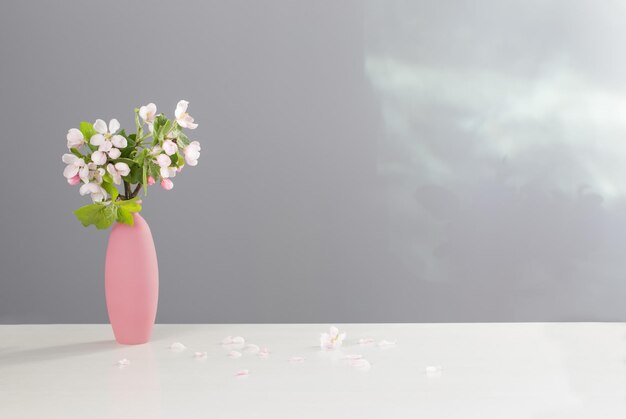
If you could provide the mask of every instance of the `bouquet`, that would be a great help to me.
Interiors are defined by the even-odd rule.
[[[157,114],[157,108],[154,102],[134,110],[136,132],[131,134],[120,128],[120,124],[117,119],[111,119],[108,125],[99,118],[92,124],[88,122],[81,122],[79,128],[71,128],[67,134],[67,147],[70,152],[63,155],[62,161],[67,165],[62,173],[70,185],[81,185],[79,191],[81,195],[89,195],[94,203],[82,207],[74,212],[76,216],[84,226],[94,225],[99,229],[106,229],[116,222],[133,225],[133,213],[141,211],[141,201],[138,195],[143,188],[145,196],[149,187],[158,181],[164,190],[173,189],[173,178],[187,165],[196,167],[201,149],[198,141],[190,141],[183,129],[193,130],[198,126],[187,112],[189,102],[182,100],[177,103],[174,120],[169,119],[163,114]]]

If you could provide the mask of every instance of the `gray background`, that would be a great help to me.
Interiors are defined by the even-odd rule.
[[[180,98],[191,101],[190,112],[201,126],[192,134],[203,146],[200,164],[176,177],[173,192],[154,188],[144,203],[144,216],[150,223],[158,251],[161,277],[158,322],[364,322],[618,320],[626,319],[626,166],[626,35],[624,2],[518,1],[431,2],[283,1],[2,2],[0,6],[0,323],[107,322],[103,290],[103,264],[107,233],[81,227],[71,211],[89,202],[61,176],[66,131],[83,120],[118,118],[124,127],[132,127],[132,108],[153,101],[169,116]]]

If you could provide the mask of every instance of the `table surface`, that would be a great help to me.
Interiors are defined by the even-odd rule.
[[[328,325],[156,325],[151,343],[128,347],[114,342],[110,325],[0,325],[0,418],[262,418],[447,418],[568,418],[626,418],[626,325],[617,323],[495,323],[491,324],[358,324],[336,325],[348,334],[341,349],[323,350],[319,347],[319,334],[328,330]],[[249,351],[220,343],[228,336],[241,336],[271,353],[265,359]],[[372,365],[368,370],[351,365],[349,355],[360,355]],[[178,341],[188,348],[177,352],[169,346]],[[379,347],[380,340],[396,341],[395,345]],[[359,344],[361,338],[373,338],[374,344]],[[232,349],[243,354],[237,359],[228,356]],[[247,369],[250,375],[237,378],[236,373]],[[131,361],[126,367],[117,365],[122,358]],[[195,352],[206,352],[206,358],[195,358]],[[293,357],[303,357],[304,362],[294,362]]]

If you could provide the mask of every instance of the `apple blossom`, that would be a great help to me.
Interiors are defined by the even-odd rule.
[[[111,119],[108,126],[108,130],[105,122],[101,119],[97,119],[93,126],[97,133],[90,140],[91,144],[96,145],[100,144],[96,143],[101,141],[101,139],[108,140],[116,147],[121,148],[125,148],[127,145],[127,141],[125,137],[121,135],[115,133],[120,129],[120,125],[118,119]],[[95,136],[97,142],[94,142],[94,138]]]
[[[79,191],[82,196],[90,194],[91,198],[93,202],[102,202],[106,198],[107,194],[103,187],[99,184],[93,182],[89,182],[82,185]]]
[[[320,345],[322,349],[334,349],[341,346],[344,339],[347,333],[340,333],[337,327],[331,326],[329,332],[330,333],[322,333],[320,339]]]
[[[97,119],[93,126],[97,133],[91,137],[90,144],[98,146],[98,150],[92,154],[92,161],[93,161],[100,165],[106,163],[107,157],[104,153],[105,153],[112,159],[120,158],[121,152],[118,148],[125,148],[127,145],[127,141],[125,137],[115,133],[119,130],[120,125],[117,119],[112,119],[109,123],[108,130],[105,122],[101,119]]]
[[[169,190],[173,189],[174,185],[172,181],[168,178],[164,178],[166,179],[162,179],[161,183],[160,183],[162,188],[169,191]]]
[[[81,180],[79,175],[77,173],[76,175],[72,177],[67,179],[68,184],[72,185],[73,186],[79,184]]]
[[[170,167],[171,163],[172,165],[171,159],[168,155],[164,154],[159,154],[156,159],[156,162],[160,167],[159,171],[162,178],[166,179],[170,177],[175,177],[177,172],[175,167]]]
[[[189,102],[185,100],[180,100],[176,107],[175,113],[176,121],[178,125],[184,128],[193,129],[197,128],[198,125],[194,123],[194,118],[190,116],[187,112],[187,107],[188,109]]]
[[[147,104],[149,105],[141,106],[139,110],[139,115],[145,123],[147,123],[150,127],[153,123],[156,115],[157,109],[156,104],[152,103]]]
[[[176,153],[178,149],[178,147],[176,143],[169,139],[168,139],[163,142],[163,146],[162,147],[165,153],[169,156],[170,156]]]
[[[67,165],[64,170],[63,175],[68,179],[72,178],[79,173],[81,167],[85,166],[85,161],[73,154],[66,153],[62,157],[62,161]]]
[[[88,183],[91,180],[95,180],[95,183],[100,184],[102,183],[104,174],[105,174],[105,170],[97,165],[96,163],[91,162],[81,168],[79,172],[79,176],[84,183]]]
[[[71,128],[68,132],[66,137],[67,141],[67,149],[74,148],[79,148],[85,144],[85,140],[83,135],[80,130],[75,128]]]
[[[81,195],[90,195],[93,203],[80,208],[74,213],[84,226],[93,225],[100,229],[108,228],[116,221],[132,225],[133,219],[128,213],[141,211],[141,202],[138,197],[139,191],[159,182],[165,190],[171,190],[174,185],[171,178],[175,177],[185,164],[196,166],[200,153],[200,145],[198,141],[191,141],[182,132],[182,128],[194,129],[198,126],[187,112],[189,102],[182,100],[176,105],[175,118],[169,119],[163,114],[157,114],[157,107],[153,102],[135,109],[135,123],[137,132],[127,135],[117,119],[111,119],[108,124],[103,119],[98,119],[93,123],[81,122],[80,128],[71,128],[66,132],[67,147],[71,150],[71,154],[64,154],[62,159],[65,164],[63,174],[69,185],[80,185],[79,191]],[[257,346],[249,345],[245,351],[261,352]],[[141,129],[144,124],[148,125],[149,131]],[[123,192],[118,189],[115,185],[123,185]],[[235,336],[234,341],[243,339]]]
[[[107,166],[107,170],[112,177],[114,184],[120,185],[122,180],[122,176],[127,176],[130,172],[129,165],[123,162],[119,162],[114,164],[109,163]]]
[[[156,158],[156,160],[157,164],[161,167],[167,167],[171,165],[171,159],[168,155],[164,154],[159,154]]]
[[[198,162],[198,157],[199,159],[201,149],[199,141],[193,141],[183,149],[183,153],[185,158],[186,163],[191,166],[196,166]]]

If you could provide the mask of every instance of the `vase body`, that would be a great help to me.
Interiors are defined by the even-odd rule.
[[[122,344],[140,344],[148,342],[155,321],[158,301],[158,267],[156,251],[150,229],[145,220],[138,214],[134,212],[134,226],[116,223],[110,233],[106,254],[105,267],[105,290],[107,310],[116,340]]]

